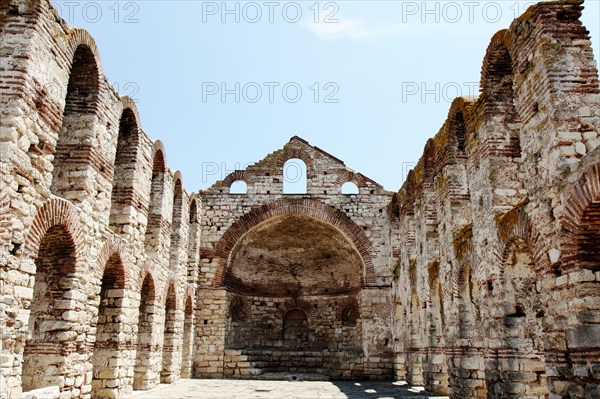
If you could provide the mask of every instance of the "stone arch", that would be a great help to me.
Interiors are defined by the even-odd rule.
[[[516,109],[513,102],[514,98],[513,87],[514,74],[512,52],[512,34],[509,30],[505,29],[496,33],[492,38],[486,52],[483,62],[480,83],[485,112],[491,116],[502,116],[506,122],[511,122],[517,119]]]
[[[156,266],[153,260],[147,259],[142,266],[140,271],[135,279],[135,286],[137,291],[141,291],[144,280],[148,277],[152,280],[153,294],[158,300],[159,292],[156,288],[156,284],[161,281],[156,271]]]
[[[25,256],[31,258],[37,258],[41,242],[47,231],[52,227],[58,225],[65,226],[72,238],[77,259],[85,259],[83,233],[78,211],[76,207],[68,201],[58,198],[51,198],[45,202],[38,208],[26,239],[25,252]]]
[[[307,168],[307,173],[312,166],[312,159],[309,153],[302,148],[292,147],[285,147],[277,159],[277,163],[276,164],[277,168],[283,168],[285,163],[290,159],[297,158],[301,160],[305,163]]]
[[[195,194],[192,194],[189,201],[189,228],[188,237],[187,260],[187,283],[195,283],[197,279],[198,275],[199,250],[200,242],[200,232],[198,204],[199,199],[197,198]]]
[[[411,169],[408,174],[406,180],[401,189],[398,193],[399,214],[403,216],[409,216],[414,215],[414,206],[417,195],[417,179],[415,170]]]
[[[166,292],[164,298],[164,307],[165,311],[163,339],[162,354],[162,369],[160,379],[162,383],[172,383],[177,377],[176,369],[177,367],[177,355],[181,353],[179,346],[178,331],[179,327],[178,312],[180,308],[175,281],[171,280],[166,283]]]
[[[138,129],[141,129],[141,117],[139,112],[137,106],[136,102],[130,97],[128,96],[121,96],[122,111],[129,110],[132,112],[133,121]]]
[[[198,207],[197,202],[197,198],[195,194],[194,194],[190,197],[189,204],[190,208],[189,209],[189,223],[191,224],[198,223],[199,221]]]
[[[360,311],[358,302],[355,297],[347,297],[339,304],[336,310],[336,318],[341,321],[343,325],[348,326],[355,326],[360,318]]]
[[[338,172],[337,173],[336,185],[341,185],[347,182],[351,182],[355,184],[360,188],[366,187],[369,181],[368,178],[363,175],[362,174],[347,170],[343,170]]]
[[[306,313],[309,320],[314,319],[315,315],[315,309],[311,306],[309,302],[302,299],[294,298],[292,299],[287,299],[278,305],[276,312],[276,316],[280,318],[284,317],[285,313],[292,309],[299,309]]]
[[[480,334],[477,321],[480,317],[480,304],[478,300],[481,286],[476,267],[477,264],[473,244],[473,239],[472,226],[468,226],[455,239],[454,243],[457,263],[452,276],[453,300],[454,306],[457,311],[456,318],[458,322],[458,337],[464,339],[478,339]]]
[[[147,253],[154,253],[159,252],[160,245],[166,245],[165,240],[170,234],[166,230],[168,223],[163,213],[165,190],[166,161],[163,144],[159,141],[155,141],[153,149],[151,187],[148,203],[148,218],[145,237],[145,245]]]
[[[283,315],[282,340],[284,343],[292,346],[297,347],[309,341],[309,323],[308,314],[302,308],[290,308]]]
[[[194,301],[192,292],[187,292],[184,308],[184,320],[182,349],[182,361],[180,374],[182,378],[191,378],[192,374],[193,348],[194,326]]]
[[[444,311],[444,302],[442,288],[440,278],[440,267],[439,262],[435,261],[430,264],[428,268],[428,311],[426,316],[425,325],[427,337],[428,354],[426,356],[426,366],[424,369],[425,382],[427,389],[436,395],[448,395],[448,378],[445,349],[445,335],[446,323]]]
[[[171,270],[175,270],[179,265],[179,253],[181,242],[181,233],[184,223],[183,217],[184,211],[184,193],[181,174],[178,170],[174,175],[173,192],[173,205],[171,222],[170,243],[170,264]]]
[[[447,165],[466,162],[467,156],[466,145],[468,130],[469,130],[468,121],[470,117],[470,110],[473,103],[461,97],[457,97],[452,103],[445,123],[439,139],[436,139],[436,148],[437,152],[436,163],[436,171],[440,171]]]
[[[129,223],[131,219],[133,207],[139,208],[140,204],[136,200],[135,190],[134,185],[139,153],[141,148],[141,136],[140,132],[141,128],[139,114],[134,102],[128,97],[121,97],[122,110],[119,122],[119,128],[116,147],[115,160],[113,166],[113,173],[110,216],[109,223],[111,228],[119,233],[123,232],[123,226]]]
[[[245,182],[249,187],[252,183],[252,180],[248,173],[244,170],[237,170],[233,172],[226,176],[222,183],[223,188],[224,187],[231,187],[232,184],[237,181],[241,181]]]
[[[506,250],[513,241],[518,238],[523,240],[531,249],[534,264],[537,271],[550,271],[551,264],[545,255],[547,252],[547,245],[529,218],[526,209],[527,201],[525,201],[515,207],[501,217],[497,223],[498,233],[498,247],[496,248],[494,256],[498,259],[500,266],[500,273],[504,272],[504,266],[506,263]]]
[[[500,335],[503,341],[504,352],[503,357],[512,361],[509,369],[503,371],[503,365],[510,363],[500,362],[499,378],[491,380],[491,385],[496,385],[501,388],[490,387],[493,391],[497,391],[508,388],[515,384],[522,384],[526,394],[535,393],[536,395],[548,393],[546,385],[546,374],[540,371],[545,369],[544,349],[542,341],[545,335],[544,331],[543,320],[545,313],[540,296],[537,292],[536,283],[538,279],[531,248],[522,237],[513,237],[507,244],[503,255],[500,299],[503,311]],[[514,376],[511,372],[518,364],[519,376]]]
[[[62,115],[59,135],[52,163],[54,167],[51,188],[52,193],[59,196],[72,198],[76,203],[84,200],[93,192],[94,188],[89,186],[87,179],[80,177],[90,172],[90,168],[95,167],[94,162],[93,148],[95,135],[94,124],[96,123],[103,83],[100,59],[94,40],[86,31],[79,29],[74,29],[69,32],[68,57],[70,59],[68,84],[65,93],[65,103]],[[72,193],[77,191],[78,195]]]
[[[124,392],[127,383],[118,375],[125,375],[125,370],[119,371],[122,356],[127,344],[124,331],[124,314],[125,292],[128,282],[127,270],[120,251],[116,250],[104,251],[100,257],[101,261],[100,266],[102,273],[99,296],[98,316],[96,322],[96,338],[93,348],[93,355],[91,359],[93,367],[92,382],[93,396],[100,398],[108,398],[117,397]],[[109,243],[104,248],[110,248]]]
[[[433,184],[433,180],[436,171],[435,168],[437,156],[437,151],[434,140],[430,138],[427,142],[425,146],[423,155],[422,160],[422,179],[423,183],[431,185]]]
[[[103,76],[102,65],[98,48],[93,37],[92,37],[90,33],[83,29],[79,28],[71,28],[68,34],[68,57],[73,63],[73,59],[77,50],[81,46],[85,46],[89,48],[94,59],[96,67],[96,71],[98,76]]]
[[[155,377],[161,373],[160,357],[155,354],[160,353],[158,299],[156,284],[157,280],[152,271],[148,270],[149,265],[146,265],[139,276],[140,297],[138,317],[138,323],[133,388],[137,390],[143,390],[148,389],[159,383],[159,380]]]
[[[355,182],[349,181],[344,183],[340,186],[340,190],[342,194],[347,195],[356,195],[360,194],[360,190],[358,186]]]
[[[408,379],[411,384],[422,385],[424,381],[422,358],[422,344],[421,340],[422,334],[421,305],[416,284],[411,286],[410,295],[410,299],[407,310],[409,316],[408,318],[407,341],[406,345],[408,349]]]
[[[29,319],[27,327],[30,332],[29,338],[23,348],[22,386],[25,391],[55,385],[59,386],[63,391],[72,390],[74,386],[65,386],[65,378],[69,376],[75,378],[84,375],[73,370],[73,365],[79,365],[80,360],[73,358],[74,345],[81,333],[72,318],[72,313],[86,306],[85,301],[71,299],[80,297],[72,294],[77,291],[82,297],[86,295],[80,291],[79,275],[82,271],[79,264],[84,257],[81,250],[81,232],[73,205],[63,200],[48,200],[38,211],[28,235],[28,258],[21,260],[26,263],[33,259],[35,263],[35,275],[31,301],[29,307]],[[70,338],[64,340],[65,335]]]
[[[600,218],[596,215],[600,214],[600,162],[588,167],[576,183],[572,186],[563,199],[564,213],[561,222],[564,238],[561,249],[562,253],[561,268],[566,271],[580,267],[595,271],[600,270],[600,257],[597,245],[600,240]]]
[[[124,273],[124,288],[129,289],[133,289],[134,285],[134,281],[130,264],[127,261],[129,257],[129,253],[127,247],[126,242],[117,238],[112,237],[107,239],[99,253],[97,259],[97,263],[96,265],[99,276],[103,276],[109,259],[117,254],[123,263]]]
[[[165,173],[167,169],[167,162],[166,151],[164,145],[161,140],[156,140],[153,144],[152,156],[153,164],[153,171],[156,171],[158,173]]]
[[[290,199],[277,201],[257,207],[242,217],[226,231],[216,245],[215,253],[220,258],[213,285],[223,287],[226,267],[233,249],[242,237],[253,228],[274,216],[291,215],[302,215],[309,216],[334,226],[352,243],[362,258],[364,264],[363,279],[363,285],[375,283],[375,273],[370,254],[371,244],[361,228],[342,212],[318,201],[307,199]]]
[[[432,307],[435,311],[436,309],[439,313],[441,330],[443,330],[445,324],[444,305],[445,298],[440,271],[440,266],[439,262],[435,261],[430,264],[428,270],[428,296],[429,294],[428,302]],[[440,303],[435,303],[437,299]]]

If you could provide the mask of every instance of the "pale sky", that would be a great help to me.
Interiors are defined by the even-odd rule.
[[[442,126],[453,97],[477,93],[482,61],[491,37],[524,11],[530,1],[296,1],[201,1],[157,0],[117,1],[113,0],[89,1],[52,1],[69,25],[87,29],[95,39],[100,52],[104,73],[119,92],[135,99],[141,114],[142,127],[151,138],[163,140],[166,148],[169,167],[182,172],[184,185],[189,192],[206,188],[232,171],[258,160],[282,146],[295,134],[345,161],[347,166],[381,183],[389,190],[398,190],[411,166],[419,159],[425,144]],[[600,52],[600,0],[586,0],[583,21],[591,34],[596,60]]]

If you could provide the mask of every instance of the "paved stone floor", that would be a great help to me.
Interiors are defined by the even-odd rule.
[[[174,384],[168,385],[162,384],[158,387],[150,391],[133,393],[129,398],[142,399],[252,399],[258,398],[273,399],[330,399],[347,398],[351,399],[362,398],[380,399],[405,398],[447,398],[430,396],[423,392],[421,388],[415,388],[399,383],[386,382],[324,381],[284,381],[240,380],[233,379],[223,380],[207,380],[196,379],[192,380],[182,380]]]

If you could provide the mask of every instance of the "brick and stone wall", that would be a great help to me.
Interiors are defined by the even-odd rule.
[[[195,281],[190,281],[188,248],[197,248],[199,236],[187,232],[196,231],[199,219],[197,199],[183,190],[181,175],[167,168],[165,149],[142,130],[140,116],[132,99],[118,95],[104,77],[98,48],[87,32],[67,26],[47,1],[10,1],[2,3],[0,54],[1,117],[0,122],[0,166],[2,170],[0,289],[2,344],[0,389],[4,398],[20,398],[23,392],[51,386],[57,387],[61,398],[121,397],[135,388],[148,388],[190,373],[191,354],[182,360],[184,329],[193,330],[193,324],[183,322],[186,299],[195,302]],[[198,214],[189,215],[191,207]]]
[[[99,50],[88,32],[68,26],[46,0],[9,0],[0,3],[0,327],[0,397],[120,398],[131,392],[190,377],[263,377],[283,373],[302,373],[333,378],[399,379],[454,398],[600,398],[600,104],[598,74],[586,29],[580,22],[582,1],[556,1],[537,4],[493,37],[484,58],[479,98],[456,98],[440,131],[426,143],[423,157],[397,193],[391,193],[328,153],[297,137],[260,161],[193,195],[185,190],[183,175],[168,168],[166,148],[144,131],[134,101],[118,95],[103,75]],[[306,164],[305,192],[286,193],[286,165],[291,159]],[[237,182],[245,182],[247,192],[236,194],[229,189]],[[343,194],[342,185],[355,183],[358,193]]]
[[[245,169],[235,172],[199,194],[202,198],[200,291],[205,303],[199,306],[197,319],[206,318],[207,324],[199,323],[196,333],[204,348],[196,351],[195,370],[198,376],[236,376],[267,372],[294,372],[303,368],[333,378],[391,378],[391,314],[387,300],[391,280],[389,224],[386,209],[391,197],[380,185],[347,167],[341,160],[297,137],[293,137],[284,147]],[[306,165],[306,193],[290,194],[284,192],[286,164],[291,159]],[[230,365],[237,362],[233,349],[242,351],[244,369],[249,361],[251,371],[243,371]],[[247,192],[242,194],[230,193],[230,187],[237,181],[246,182]],[[358,187],[358,194],[342,194],[342,186],[349,181]],[[303,325],[306,331],[289,333],[299,339],[289,339],[287,325]],[[279,352],[275,361],[265,364],[266,353]],[[322,352],[320,358],[302,354],[315,351]],[[342,319],[349,317],[357,318],[354,326]]]
[[[600,396],[600,323],[600,285],[598,217],[600,198],[600,105],[598,75],[587,32],[580,22],[581,1],[545,2],[531,7],[507,29],[495,34],[484,57],[481,80],[481,93],[477,99],[456,98],[440,131],[426,146],[421,160],[390,204],[395,276],[393,287],[395,376],[459,398],[591,398]]]

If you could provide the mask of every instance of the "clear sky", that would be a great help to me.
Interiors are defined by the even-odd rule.
[[[284,145],[294,134],[344,160],[347,166],[381,183],[389,190],[398,190],[411,166],[419,159],[426,141],[438,131],[445,120],[452,98],[477,93],[482,61],[489,42],[495,32],[505,28],[533,2],[513,0],[489,1],[256,1],[183,1],[173,0],[101,1],[55,0],[54,5],[71,26],[84,28],[93,35],[100,51],[104,73],[121,94],[135,98],[141,114],[142,127],[150,137],[165,142],[169,167],[182,171],[184,185],[189,192],[206,188],[232,171],[258,160]],[[583,21],[591,33],[596,60],[600,52],[600,0],[586,0]]]

